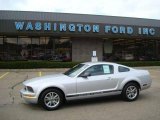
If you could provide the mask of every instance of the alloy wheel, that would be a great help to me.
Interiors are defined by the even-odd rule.
[[[129,86],[126,90],[126,94],[128,98],[128,99],[132,100],[136,98],[138,94],[138,90],[137,90],[136,86]]]
[[[55,108],[60,102],[60,98],[58,94],[54,92],[50,92],[46,94],[44,98],[44,102],[47,107],[51,108]]]

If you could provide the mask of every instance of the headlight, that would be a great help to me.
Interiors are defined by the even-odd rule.
[[[26,91],[34,93],[34,92],[33,88],[29,86],[25,86],[24,90],[25,88],[25,92]]]

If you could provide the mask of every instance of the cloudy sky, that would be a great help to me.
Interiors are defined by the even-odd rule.
[[[73,13],[89,14],[104,15],[119,16],[132,17],[147,18],[156,19],[160,19],[160,0],[0,0],[0,10],[11,10],[30,11],[37,11],[54,12]]]

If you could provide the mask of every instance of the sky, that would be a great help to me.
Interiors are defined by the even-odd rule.
[[[29,11],[35,11],[52,12],[71,13],[89,14],[102,15],[117,16],[132,17],[145,18],[156,19],[160,19],[160,0],[0,0],[0,10],[10,10]]]

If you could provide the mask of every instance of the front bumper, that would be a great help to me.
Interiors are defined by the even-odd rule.
[[[38,98],[35,93],[33,93],[26,91],[23,89],[21,91],[20,89],[20,94],[21,98],[23,98],[25,102],[30,103],[34,103],[34,104],[38,103]]]

